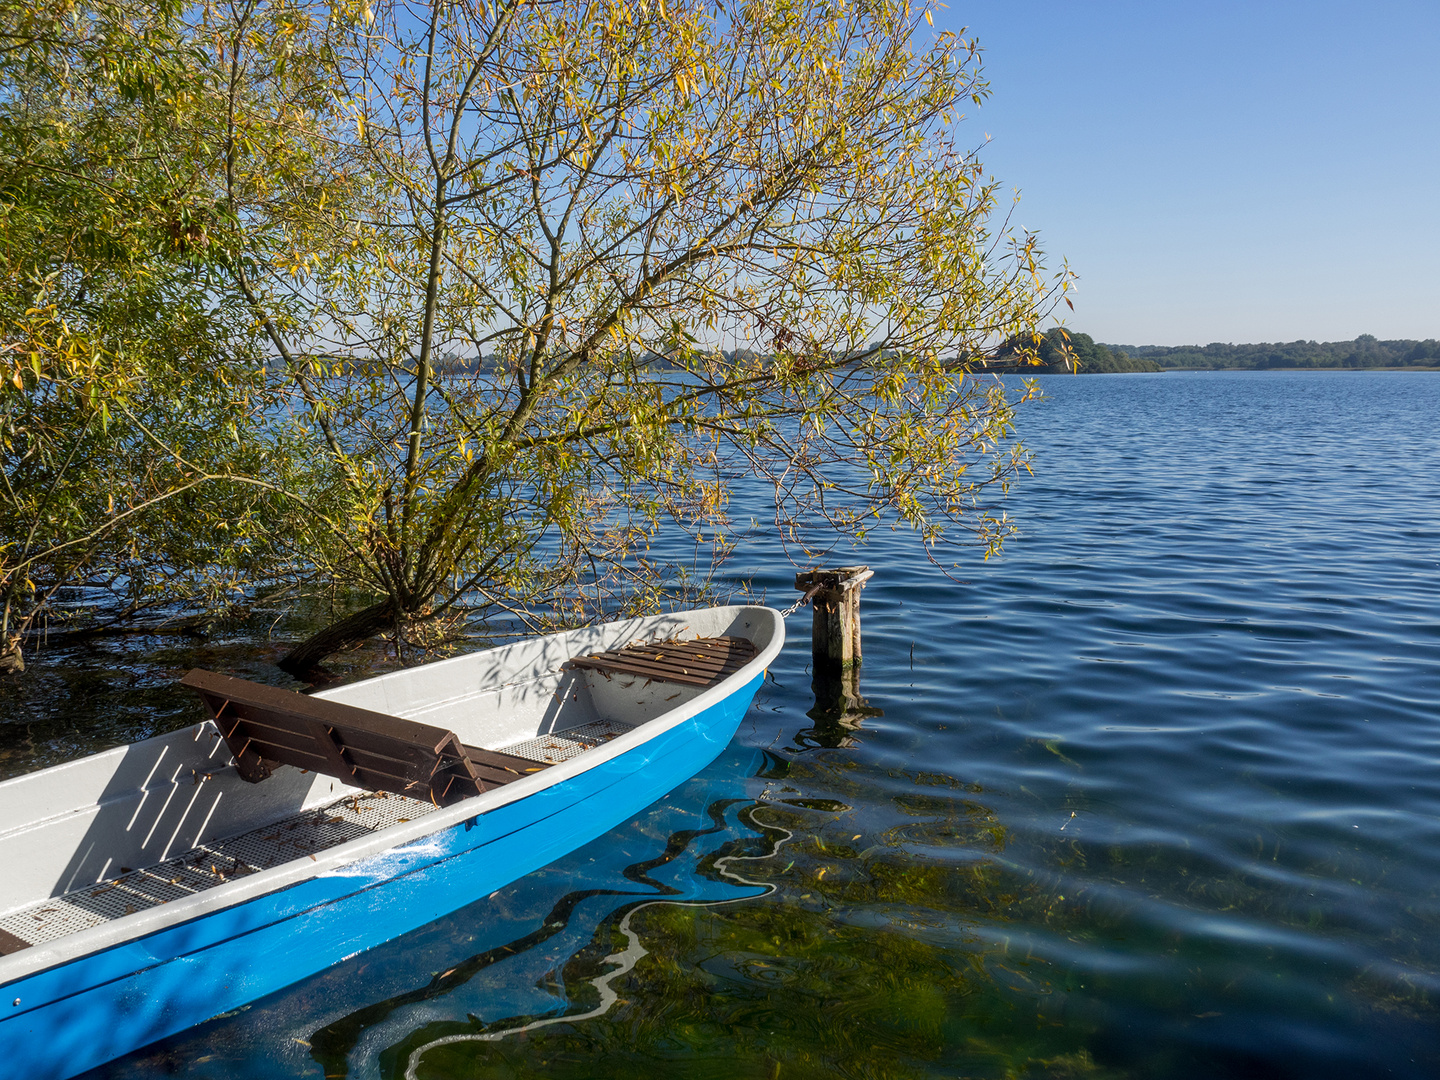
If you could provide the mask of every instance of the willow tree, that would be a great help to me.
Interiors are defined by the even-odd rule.
[[[663,520],[705,529],[723,522],[727,476],[738,468],[772,483],[777,526],[795,544],[899,521],[932,547],[963,537],[994,545],[1006,528],[985,489],[1003,484],[1024,461],[1009,439],[1013,402],[1001,385],[968,377],[955,363],[1032,328],[1067,280],[1045,277],[1035,239],[997,223],[997,188],[957,139],[962,112],[986,93],[975,43],[935,32],[904,0],[761,2],[665,0],[436,0],[283,18],[327,51],[331,97],[246,120],[245,108],[277,74],[246,49],[265,10],[259,4],[209,13],[229,73],[226,192],[234,274],[291,387],[294,417],[328,469],[309,547],[317,567],[368,602],[294,649],[285,663],[296,670],[381,629],[415,633],[443,616],[486,609],[649,595],[644,541]]]
[[[278,564],[265,540],[296,501],[255,476],[284,461],[268,429],[266,382],[248,311],[209,245],[216,209],[214,140],[203,131],[210,76],[180,5],[111,0],[58,6],[5,1],[0,52],[0,670],[20,667],[21,646],[42,621],[103,613],[109,623],[162,609],[168,614],[232,603]],[[281,486],[304,487],[286,472]]]

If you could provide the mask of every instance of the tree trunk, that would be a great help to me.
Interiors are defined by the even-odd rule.
[[[290,650],[277,664],[281,669],[300,678],[315,670],[323,659],[345,647],[365,640],[384,630],[393,628],[396,624],[396,610],[393,600],[387,599],[363,609],[327,626]]]

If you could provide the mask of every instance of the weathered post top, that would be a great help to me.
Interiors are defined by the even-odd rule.
[[[861,664],[859,600],[860,592],[874,573],[866,565],[823,569],[814,569],[796,573],[795,587],[813,597],[813,628],[812,649],[815,672],[836,671]]]
[[[826,569],[812,569],[797,573],[795,580],[795,588],[806,590],[817,584],[822,588],[847,590],[861,587],[874,575],[874,571],[864,564]]]

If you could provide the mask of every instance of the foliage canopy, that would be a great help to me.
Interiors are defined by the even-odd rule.
[[[284,565],[284,556],[259,541],[287,507],[271,498],[273,485],[253,479],[286,461],[263,424],[266,379],[248,339],[249,315],[227,291],[192,205],[212,164],[194,112],[208,78],[175,10],[150,6],[34,7],[6,3],[0,65],[0,537],[0,663],[18,666],[20,641],[55,605],[103,607],[113,620],[182,602],[208,607],[232,601],[257,577]]]
[[[385,628],[423,637],[448,618],[544,608],[575,618],[601,606],[657,604],[662,572],[643,557],[647,538],[665,522],[704,531],[721,547],[728,480],[740,471],[771,482],[777,526],[801,549],[888,522],[913,526],[928,545],[970,535],[993,547],[1008,527],[987,494],[1025,464],[1010,437],[1016,394],[956,371],[956,361],[1029,334],[1069,279],[1046,276],[1036,239],[996,222],[998,188],[956,137],[962,110],[985,96],[976,43],[928,31],[928,16],[897,0],[684,3],[560,0],[312,5],[248,1],[156,13],[146,75],[134,92],[105,75],[107,59],[78,58],[97,83],[72,109],[130,151],[126,175],[70,167],[80,193],[67,226],[82,233],[116,187],[151,216],[113,273],[119,295],[148,295],[152,326],[107,315],[87,337],[112,361],[89,404],[130,448],[96,453],[124,463],[146,443],[158,517],[133,515],[136,530],[214,536],[221,521],[245,543],[139,551],[139,560],[197,580],[283,578],[341,587],[363,606],[290,654],[293,669]],[[75,293],[24,294],[36,281],[80,279],[112,264],[72,245],[7,275],[7,349],[33,356],[23,319],[52,319],[73,336]],[[51,110],[68,100],[71,77],[34,37],[7,76],[6,107],[16,107],[37,64],[52,76],[39,96]],[[65,371],[42,365],[7,391],[18,408],[69,393]],[[0,524],[9,592],[17,590],[15,537],[35,504],[17,502]],[[143,422],[134,394],[164,398],[166,421]],[[122,544],[126,525],[90,508],[107,544]],[[73,475],[61,487],[97,493],[116,481]]]

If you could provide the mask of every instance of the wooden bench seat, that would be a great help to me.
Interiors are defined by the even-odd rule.
[[[335,777],[352,786],[399,794],[444,806],[514,780],[547,766],[521,757],[464,745],[453,732],[423,723],[197,669],[186,674],[180,682],[199,694],[227,743],[242,779],[257,783],[270,776],[275,766],[285,764]]]
[[[739,637],[718,637],[631,645],[615,650],[573,658],[567,666],[596,670],[609,677],[613,674],[631,674],[655,680],[705,687],[713,685],[741,668],[757,654],[756,646],[747,639]]]

